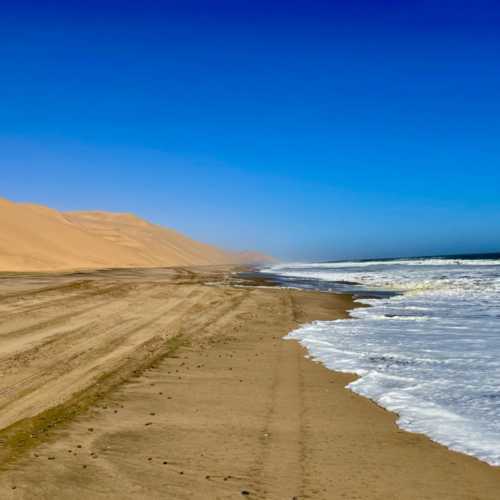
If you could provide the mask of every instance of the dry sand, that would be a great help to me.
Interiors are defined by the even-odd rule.
[[[269,261],[270,258],[255,252],[232,253],[191,239],[173,230],[152,224],[133,215],[104,212],[60,212],[41,205],[14,203],[0,198],[0,271],[50,271],[89,268],[159,267],[170,266],[248,263]]]
[[[300,344],[281,338],[298,324],[312,320],[343,317],[353,304],[349,296],[268,288],[238,287],[226,269],[200,269],[106,271],[71,275],[4,275],[0,282],[0,338],[1,346],[0,427],[12,426],[0,432],[0,499],[230,499],[235,498],[290,499],[499,499],[500,470],[436,444],[422,436],[403,432],[396,427],[394,415],[343,388],[353,377],[332,372],[306,358]]]

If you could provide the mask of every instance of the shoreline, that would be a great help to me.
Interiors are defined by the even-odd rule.
[[[500,472],[500,465],[491,464],[470,453],[466,453],[460,450],[451,448],[444,444],[438,441],[433,439],[425,433],[417,432],[405,429],[397,424],[397,420],[401,417],[398,412],[386,408],[373,399],[357,392],[348,387],[348,386],[361,378],[361,376],[352,371],[344,371],[328,368],[322,360],[313,356],[305,346],[298,339],[285,337],[283,340],[292,341],[297,343],[305,350],[305,356],[313,362],[319,364],[329,371],[339,376],[346,376],[348,380],[344,389],[361,398],[367,400],[386,412],[394,416],[395,424],[399,430],[399,431],[423,437],[424,438],[437,445],[441,446],[450,452],[455,453],[476,461]]]
[[[352,311],[360,307],[374,307],[359,301],[364,298],[375,299],[399,295],[404,292],[383,292],[379,293],[368,289],[361,292],[355,291],[342,291],[337,289],[333,290],[339,283],[343,284],[346,282],[329,282],[328,289],[317,288],[318,292],[350,295],[355,303],[354,307],[348,310],[347,314],[350,319],[355,319],[351,314]],[[328,367],[324,361],[319,356],[315,356],[303,343],[301,339],[287,336],[285,340],[293,340],[297,342],[306,350],[308,357],[314,361],[321,364],[331,371],[340,374],[345,374],[352,378],[344,388],[359,396],[369,400],[381,408],[396,416],[396,420],[402,418],[398,411],[390,409],[386,407],[368,395],[363,394],[349,387],[352,384],[363,378],[363,376],[348,370],[340,370]],[[415,431],[396,424],[400,430],[406,432],[423,436],[435,443],[445,447],[449,451],[473,458],[483,463],[500,471],[500,464],[493,464],[471,452],[469,453],[459,448],[452,448],[446,443],[434,438],[429,433]],[[296,286],[290,285],[288,287],[279,274],[270,273],[268,279],[272,286],[279,286],[287,289],[306,290],[316,290],[313,288],[301,288],[300,285]],[[305,280],[308,286],[311,283],[316,283],[317,279]],[[266,273],[261,273],[257,271],[255,276],[266,276]],[[362,283],[352,282],[351,285],[362,285]],[[299,326],[298,330],[309,325],[305,324]],[[303,278],[297,278],[298,282],[304,281]]]
[[[276,288],[233,287],[229,269],[181,270],[136,270],[96,273],[86,276],[93,283],[71,288],[71,278],[59,276],[50,291],[35,293],[18,282],[17,296],[1,302],[0,318],[9,318],[0,328],[0,339],[15,339],[18,351],[25,335],[38,344],[39,352],[28,360],[27,368],[39,362],[36,357],[45,345],[42,341],[60,342],[46,315],[72,309],[79,322],[95,320],[95,311],[100,310],[98,324],[118,320],[132,327],[141,317],[140,328],[115,332],[120,342],[140,346],[149,337],[167,342],[180,332],[188,342],[172,355],[153,361],[81,412],[49,429],[45,439],[0,473],[1,498],[64,498],[63,490],[71,488],[75,498],[234,498],[246,490],[252,498],[409,498],[496,498],[500,487],[500,470],[472,457],[449,450],[423,435],[404,432],[395,425],[396,415],[344,387],[357,376],[330,370],[305,356],[307,352],[297,341],[282,340],[289,331],[309,321],[345,317],[355,304],[351,296]],[[109,369],[116,347],[97,344],[107,338],[93,332],[91,345],[103,358],[95,365]],[[61,329],[61,356],[67,355],[65,338],[76,319],[68,318]],[[40,315],[39,324],[20,327],[27,308],[31,308],[31,319]],[[33,390],[43,407],[43,391],[50,397],[51,381]],[[21,404],[27,395],[3,405],[27,408]],[[154,323],[148,324],[154,311],[157,318],[159,307],[163,315]],[[84,312],[90,301],[100,309]],[[16,325],[18,334],[13,337],[11,325]],[[150,311],[140,304],[147,298]],[[5,298],[5,289],[0,285],[0,296]],[[138,318],[127,317],[134,311]],[[136,299],[141,307],[134,309]]]

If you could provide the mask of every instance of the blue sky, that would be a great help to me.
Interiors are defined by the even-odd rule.
[[[176,228],[196,238],[232,249],[256,248],[286,259],[320,259],[494,251],[500,251],[500,6],[494,1],[346,2],[274,2],[270,1],[92,2],[5,2],[0,20],[0,197],[43,203],[61,209],[97,209],[134,212],[154,222]]]

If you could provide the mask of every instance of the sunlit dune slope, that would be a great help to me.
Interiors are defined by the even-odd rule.
[[[153,266],[231,263],[235,261],[236,257],[215,247],[195,241],[173,230],[152,224],[131,214],[121,214],[101,212],[74,212],[65,214],[66,219],[90,234],[134,253],[143,261],[143,265]]]
[[[39,205],[14,203],[0,198],[0,270],[9,271],[46,271],[85,268],[124,267],[151,267],[187,265],[231,264],[248,262],[243,255],[227,252],[212,246],[195,241],[173,230],[152,224],[131,214],[122,214],[103,212],[77,212],[65,213]],[[261,261],[266,259],[263,255]]]

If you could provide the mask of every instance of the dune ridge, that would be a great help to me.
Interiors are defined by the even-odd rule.
[[[158,226],[129,213],[114,213],[101,211],[61,212],[45,206],[27,203],[17,203],[0,198],[0,271],[56,271],[76,269],[139,267],[158,267],[254,263],[270,261],[270,257],[254,252],[228,252],[214,246],[196,241],[174,230]]]

